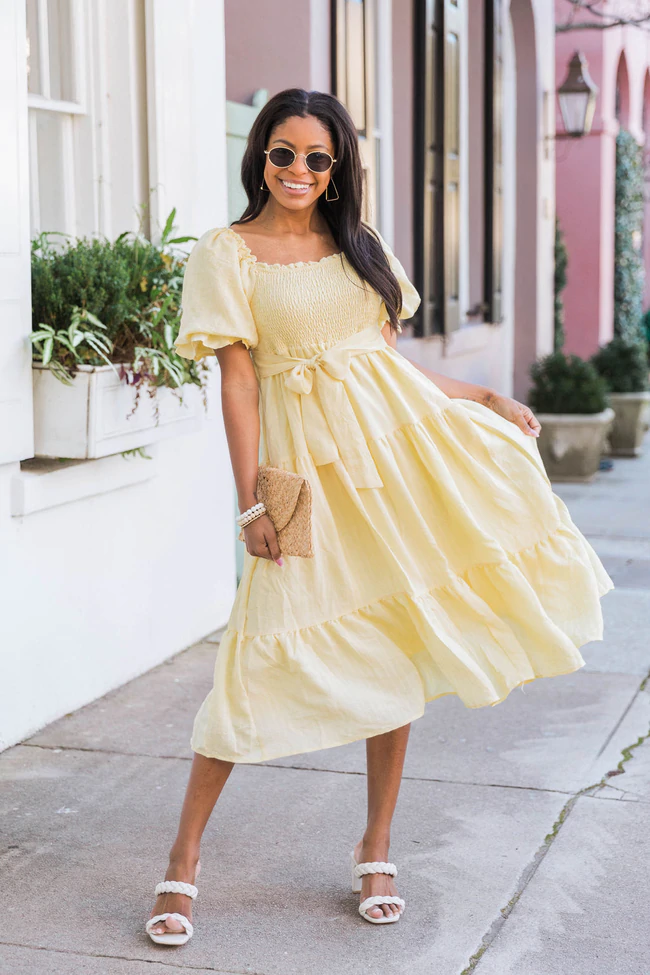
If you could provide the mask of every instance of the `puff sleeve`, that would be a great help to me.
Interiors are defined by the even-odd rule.
[[[246,290],[248,266],[240,251],[240,244],[236,235],[224,228],[207,232],[196,243],[187,262],[183,284],[181,324],[175,347],[179,355],[194,361],[213,354],[216,350],[241,340],[249,350],[257,345],[258,337]]]
[[[400,286],[402,294],[402,307],[399,318],[405,320],[411,318],[420,305],[421,300],[417,291],[406,275],[403,267],[389,246],[376,229],[371,228],[377,236],[388,259],[391,268]],[[389,319],[384,302],[381,302],[379,321],[381,325]]]

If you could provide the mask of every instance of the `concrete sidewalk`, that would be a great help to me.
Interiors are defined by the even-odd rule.
[[[236,767],[205,837],[194,940],[180,950],[154,946],[143,932],[155,883],[162,878],[189,768],[189,734],[194,713],[212,682],[215,636],[0,756],[0,803],[3,922],[0,932],[0,974],[14,975],[167,975],[172,970],[267,975],[577,975],[648,975],[650,760],[650,688],[645,687],[650,664],[650,443],[645,458],[619,461],[592,484],[555,486],[615,580],[618,589],[604,597],[606,640],[583,649],[588,666],[575,675],[540,681],[516,691],[499,707],[469,711],[451,696],[432,703],[413,731],[390,854],[400,867],[400,892],[408,902],[403,921],[389,928],[366,925],[358,916],[347,873],[349,850],[362,831],[365,794],[363,743],[261,765]]]

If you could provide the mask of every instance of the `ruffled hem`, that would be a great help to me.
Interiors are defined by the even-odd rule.
[[[269,762],[299,754],[305,754],[313,751],[330,749],[353,743],[362,739],[357,733],[347,739],[335,738],[326,741],[313,748],[306,748],[297,753],[294,749],[265,758],[235,758],[206,751],[192,739],[190,745],[192,751],[207,758],[236,762],[238,764],[257,764],[261,762]],[[508,688],[504,696],[497,701],[491,702],[489,706],[495,706],[503,702],[513,691],[537,680],[549,676],[553,677],[566,676],[576,672],[585,665],[584,660],[572,669],[548,675],[535,675]],[[425,709],[421,708],[411,716],[376,731],[371,735],[363,736],[363,741],[367,737],[373,737],[391,732],[414,722],[424,716]],[[444,691],[425,699],[425,704],[449,696],[458,696],[456,691]],[[489,705],[466,706],[470,708],[484,707]]]
[[[328,748],[385,733],[422,716],[426,702],[455,693],[469,709],[500,704],[513,689],[536,679],[571,674],[585,665],[578,648],[602,637],[602,616],[599,599],[614,586],[587,544],[563,525],[554,534],[498,563],[474,566],[448,584],[424,592],[393,593],[351,613],[290,632],[247,635],[227,629],[218,652],[214,688],[197,715],[191,746],[200,755],[248,764]],[[535,581],[551,574],[558,557],[566,558],[566,544],[573,544],[572,591],[560,585],[534,590]]]
[[[255,347],[243,337],[231,337],[217,336],[213,334],[196,332],[188,332],[184,337],[184,341],[175,343],[176,353],[185,358],[198,361],[207,356],[214,355],[216,351],[236,343],[240,342],[248,349]]]

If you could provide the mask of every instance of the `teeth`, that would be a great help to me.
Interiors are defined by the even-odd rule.
[[[289,187],[287,188],[304,189],[304,190],[308,189],[310,184],[298,183],[292,183],[285,180],[281,180],[285,186]]]

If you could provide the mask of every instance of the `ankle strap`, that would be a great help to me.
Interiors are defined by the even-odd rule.
[[[165,893],[181,894],[194,899],[198,896],[198,889],[193,885],[185,882],[169,881],[165,881],[158,884],[155,888],[155,896]]]
[[[373,861],[375,862],[365,862],[356,864],[354,871],[355,877],[360,878],[365,875],[374,874],[383,874],[395,877],[398,873],[395,864],[389,862]]]

